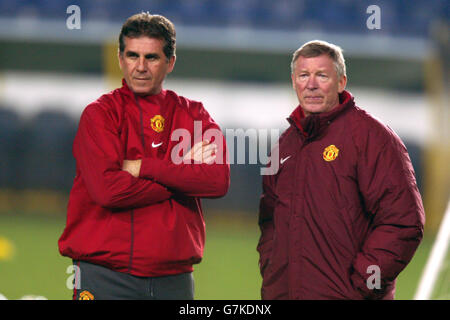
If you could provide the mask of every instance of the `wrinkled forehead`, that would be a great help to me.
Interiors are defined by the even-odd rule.
[[[294,71],[298,72],[299,71],[336,71],[336,67],[334,62],[328,54],[323,54],[318,56],[312,57],[305,57],[300,55],[294,63]]]
[[[130,51],[147,54],[145,53],[163,52],[164,43],[163,39],[156,38],[144,36],[138,37],[130,37],[126,36],[128,37],[124,37],[124,42],[125,46],[124,51]]]

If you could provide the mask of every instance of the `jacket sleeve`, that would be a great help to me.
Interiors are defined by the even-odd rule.
[[[211,128],[215,134],[215,139],[221,139],[221,144],[218,144],[217,161],[211,164],[182,163],[176,164],[170,160],[149,158],[143,158],[142,160],[139,178],[151,179],[177,192],[193,197],[214,198],[223,196],[227,193],[230,182],[230,169],[227,152],[226,140],[217,124],[211,120],[206,112],[203,118],[204,123],[202,131],[206,132]]]
[[[172,194],[167,188],[151,180],[139,179],[122,170],[122,166],[124,155],[123,147],[119,137],[118,130],[114,125],[114,121],[100,105],[94,103],[88,106],[84,111],[80,119],[79,125],[73,148],[74,155],[82,178],[93,201],[101,206],[113,209],[121,209],[142,207],[171,198]]]
[[[359,147],[358,174],[358,181],[365,208],[372,220],[369,231],[360,251],[356,256],[353,262],[353,272],[351,276],[352,283],[364,298],[373,299],[383,297],[387,288],[393,284],[397,276],[411,260],[422,238],[425,218],[421,197],[417,187],[413,168],[406,149],[400,139],[390,129],[383,126],[378,125],[371,129]],[[377,269],[379,271],[380,287],[376,287],[377,283],[372,276]]]
[[[229,164],[174,164],[166,160],[143,158],[140,173],[140,177],[147,179],[151,179],[175,191],[191,197],[215,198],[224,196],[228,190],[230,181],[229,176]]]
[[[273,217],[276,201],[276,196],[274,191],[275,187],[274,183],[275,179],[275,175],[265,175],[263,178],[263,183],[262,187],[263,191],[260,200],[258,222],[260,228],[261,234],[257,247],[260,256],[259,261],[259,266],[261,275],[264,276],[264,272],[268,265],[272,250],[275,233],[274,216]]]

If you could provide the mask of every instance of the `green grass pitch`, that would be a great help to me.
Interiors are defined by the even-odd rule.
[[[71,263],[70,259],[62,257],[58,253],[57,241],[64,227],[65,217],[30,216],[3,214],[0,217],[0,238],[7,239],[12,246],[8,252],[7,257],[1,255],[1,251],[6,249],[0,245],[0,292],[9,299],[18,299],[25,295],[41,295],[49,299],[65,300],[72,298],[72,291],[65,286],[70,274],[66,273]],[[195,280],[195,298],[199,300],[260,300],[260,290],[261,280],[258,267],[258,256],[256,249],[259,233],[256,223],[256,218],[249,221],[235,218],[224,218],[230,215],[224,214],[220,221],[212,218],[207,218],[207,239],[203,260],[201,264],[195,266],[194,276]],[[429,253],[431,243],[430,239],[425,238],[412,261],[401,274],[397,282],[396,299],[412,299],[422,271]]]

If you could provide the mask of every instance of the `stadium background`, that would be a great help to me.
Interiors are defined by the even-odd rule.
[[[323,39],[342,46],[346,57],[350,91],[355,95],[357,104],[391,126],[403,139],[410,153],[427,213],[426,236],[415,257],[398,279],[397,299],[412,299],[448,197],[449,170],[448,165],[449,148],[447,87],[448,83],[448,2],[442,0],[424,1],[283,0],[279,1],[259,0],[95,1],[24,1],[0,0],[0,293],[13,300],[28,294],[41,295],[51,299],[70,299],[72,293],[66,286],[70,260],[58,255],[57,241],[64,227],[67,199],[74,175],[75,165],[71,150],[79,116],[85,106],[102,94],[120,85],[120,73],[116,62],[117,38],[122,24],[127,17],[142,10],[165,15],[174,22],[177,30],[177,63],[174,71],[167,79],[165,87],[202,102],[223,129],[283,129],[287,127],[285,119],[298,103],[290,85],[289,65],[292,52],[309,39]],[[257,211],[261,189],[260,162],[253,164],[231,164],[231,189],[225,198],[204,201],[207,236],[204,260],[195,270],[196,299],[259,299],[260,279],[256,246],[258,240]],[[78,5],[81,11],[81,29],[69,29],[65,23],[72,13],[65,12],[70,5]],[[380,7],[381,29],[369,29],[366,23],[371,14],[366,11],[370,4]]]

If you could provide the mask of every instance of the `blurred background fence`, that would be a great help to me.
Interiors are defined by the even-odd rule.
[[[167,79],[165,87],[193,99],[200,100],[223,129],[286,129],[286,118],[298,103],[291,87],[289,66],[292,53],[304,42],[315,39],[327,40],[341,46],[346,57],[349,89],[356,97],[356,103],[392,127],[403,139],[410,154],[427,211],[427,227],[431,236],[439,224],[449,193],[449,183],[448,84],[448,34],[449,6],[446,0],[392,1],[314,0],[175,0],[171,1],[153,0],[131,1],[101,0],[79,1],[42,0],[30,1],[0,0],[0,210],[14,226],[16,215],[50,215],[64,218],[68,195],[75,173],[75,164],[71,151],[79,117],[84,107],[102,94],[120,86],[120,71],[117,64],[117,40],[121,25],[129,15],[142,11],[165,15],[174,22],[177,30],[177,63],[174,71]],[[217,228],[236,227],[237,221],[250,221],[253,234],[250,250],[255,250],[257,238],[256,216],[261,188],[260,162],[253,164],[231,164],[231,189],[225,198],[204,201],[206,218],[221,217]],[[73,12],[66,12],[70,4],[80,7],[80,28],[70,29],[67,24]],[[370,29],[367,22],[373,12],[366,11],[370,5],[378,5],[380,22],[379,29]],[[0,260],[0,291],[13,289],[2,289],[2,264]],[[257,262],[253,261],[252,272],[257,272]],[[249,135],[246,142],[256,142]],[[245,297],[259,297],[253,293]],[[211,297],[205,292],[201,297]]]

